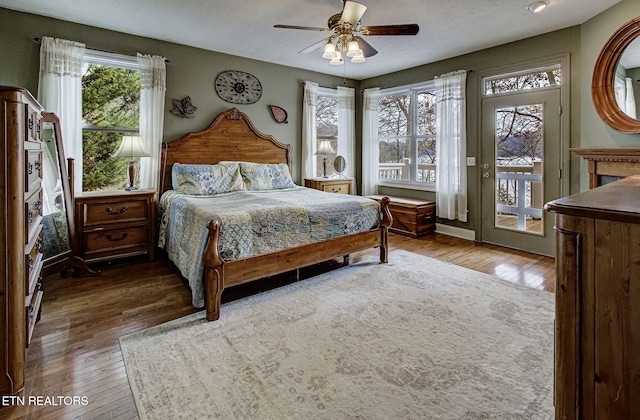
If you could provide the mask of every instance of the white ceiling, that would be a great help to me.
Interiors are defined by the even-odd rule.
[[[308,54],[298,54],[299,51],[325,38],[327,34],[320,32],[272,28],[276,24],[325,27],[329,16],[342,11],[342,0],[137,0],[0,0],[0,6],[55,18],[234,55],[346,77],[360,80],[444,59],[582,23],[621,0],[550,0],[550,7],[535,15],[525,9],[532,0],[359,0],[369,6],[361,21],[364,26],[416,23],[421,27],[417,36],[368,36],[363,38],[380,52],[361,64],[346,63],[346,67],[329,65],[318,50]]]

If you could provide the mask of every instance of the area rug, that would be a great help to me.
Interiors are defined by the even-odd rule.
[[[120,345],[140,419],[214,418],[233,419],[552,419],[554,297],[551,293],[536,291],[470,270],[405,251],[393,251],[387,264],[364,261],[286,286],[222,305],[220,320],[207,323],[202,312],[120,338]]]

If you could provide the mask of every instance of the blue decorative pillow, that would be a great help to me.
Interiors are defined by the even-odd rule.
[[[228,163],[209,165],[187,164],[175,163],[172,168],[172,177],[173,189],[183,194],[196,195],[211,195],[242,190],[246,189],[240,173],[239,165],[233,161]]]
[[[296,186],[291,177],[287,163],[269,164],[263,164],[248,162],[240,162],[239,165],[241,174],[247,189],[252,191],[256,191],[278,189],[291,188]]]

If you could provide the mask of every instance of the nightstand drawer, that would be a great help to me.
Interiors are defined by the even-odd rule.
[[[86,259],[91,260],[105,256],[111,256],[138,252],[143,253],[147,252],[148,242],[148,229],[146,225],[140,226],[131,226],[114,229],[99,229],[91,231],[87,231],[83,232],[84,252]]]
[[[145,220],[149,218],[147,200],[130,200],[124,201],[120,201],[88,202],[83,204],[84,226],[101,225],[112,223],[125,222],[129,222]]]
[[[350,183],[344,182],[346,183],[338,183],[326,184],[322,186],[322,190],[326,192],[336,193],[343,194],[348,194],[350,193],[350,189],[351,183],[349,182]]]

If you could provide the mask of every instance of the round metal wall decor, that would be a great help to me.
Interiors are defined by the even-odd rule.
[[[260,99],[262,92],[262,87],[260,81],[254,76],[245,72],[234,70],[229,70],[219,73],[215,80],[215,88],[218,95],[222,100],[235,104],[251,104],[256,102]]]

